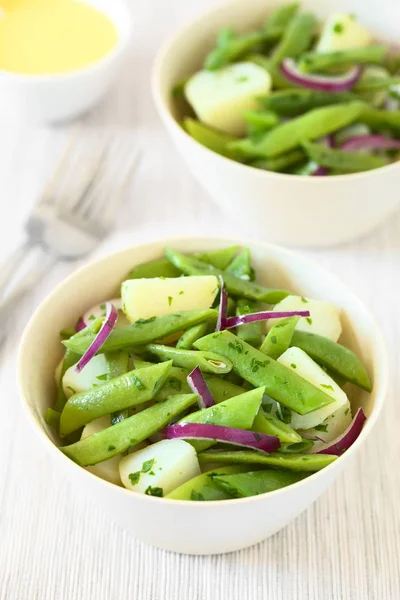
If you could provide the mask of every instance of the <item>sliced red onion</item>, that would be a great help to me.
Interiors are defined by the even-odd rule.
[[[217,425],[196,423],[178,423],[167,427],[167,439],[174,439],[181,438],[190,439],[215,440],[219,442],[227,443],[255,449],[269,453],[279,449],[280,445],[280,441],[277,437],[245,430]]]
[[[109,336],[115,326],[118,316],[118,309],[110,302],[106,302],[106,314],[102,325],[97,335],[85,353],[76,365],[75,370],[79,373],[97,353]]]
[[[75,331],[78,332],[85,328],[87,326],[83,320],[83,319],[81,316],[75,326]]]
[[[348,428],[339,436],[335,439],[324,444],[316,453],[319,454],[333,454],[339,456],[345,452],[356,440],[360,434],[366,420],[366,416],[362,408],[358,408],[356,414]]]
[[[388,138],[384,136],[380,135],[369,134],[365,135],[353,136],[348,139],[342,144],[341,149],[347,151],[370,150],[377,150],[400,149],[400,141]]]
[[[293,317],[291,316],[310,317],[310,311],[260,311],[262,312],[251,313],[238,316],[226,317],[223,329],[228,329],[236,327],[242,325],[266,320],[271,319]]]
[[[209,389],[201,371],[197,365],[187,377],[187,382],[193,393],[198,395],[198,403],[200,408],[203,409],[209,408],[215,404],[215,401]]]
[[[311,176],[326,176],[330,173],[329,172],[328,168],[322,166],[318,166],[311,174]]]
[[[219,275],[220,287],[220,301],[217,322],[216,331],[220,331],[224,329],[224,325],[227,318],[228,296],[225,285],[222,275]]]
[[[121,310],[122,306],[122,302],[121,298],[115,298],[110,300],[103,303],[100,303],[94,306],[83,314],[78,321],[75,327],[76,331],[80,331],[82,329],[86,327],[95,319],[104,317],[106,314],[106,305],[108,301],[113,304],[117,310]]]
[[[341,92],[346,91],[352,88],[358,80],[362,72],[361,66],[354,66],[346,74],[335,76],[327,76],[312,74],[306,74],[300,71],[295,61],[290,58],[285,58],[281,63],[280,68],[281,72],[287,80],[308,89],[324,92]]]

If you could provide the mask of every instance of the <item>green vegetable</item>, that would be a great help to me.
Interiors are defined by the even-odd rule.
[[[60,331],[60,337],[63,339],[67,339],[69,338],[76,333],[75,329],[73,328],[66,328],[61,330]]]
[[[190,328],[185,331],[179,339],[175,348],[189,350],[193,348],[193,343],[198,339],[206,334],[208,327],[206,323],[201,323]]]
[[[238,60],[247,53],[260,45],[264,40],[266,36],[264,31],[255,31],[247,34],[237,35],[225,35],[219,39],[219,43],[206,58],[204,64],[204,68],[208,70],[215,70],[227,65]]]
[[[349,65],[354,63],[361,64],[380,64],[384,61],[385,55],[387,51],[387,47],[382,45],[370,45],[370,46],[355,48],[324,53],[318,52],[311,52],[302,56],[299,65],[300,69],[306,72],[317,72],[329,70],[329,69]]]
[[[180,271],[173,266],[169,261],[164,258],[161,258],[137,265],[133,269],[128,275],[127,279],[150,278],[161,277],[172,278],[180,276]]]
[[[57,411],[51,408],[46,409],[45,417],[45,421],[48,425],[52,427],[58,432],[59,430],[60,416],[60,412]]]
[[[153,398],[162,386],[167,378],[173,362],[166,362],[126,373],[90,390],[73,395],[68,400],[62,412],[60,422],[60,435],[65,436],[99,417],[134,406],[141,404]]]
[[[187,275],[223,275],[224,281],[228,292],[234,295],[253,300],[262,301],[268,303],[276,303],[286,297],[290,293],[281,290],[265,288],[255,283],[243,280],[225,271],[220,270],[197,259],[183,254],[170,248],[166,248],[165,251],[167,258]]]
[[[272,358],[276,359],[288,349],[293,336],[294,330],[300,318],[301,317],[296,316],[283,319],[271,328],[264,340],[264,341],[259,350]]]
[[[260,99],[264,108],[285,117],[292,117],[297,116],[312,109],[355,100],[358,99],[357,95],[351,92],[331,92],[333,93],[315,91],[306,89],[299,88],[297,89],[287,89],[275,91]]]
[[[387,158],[370,154],[340,150],[329,148],[322,144],[304,142],[303,147],[310,159],[316,162],[319,166],[327,167],[350,173],[361,172],[385,166],[389,162]]]
[[[282,365],[241,340],[227,330],[211,334],[195,342],[195,347],[201,350],[214,351],[229,359],[233,365],[233,370],[247,381],[256,387],[265,386],[267,395],[300,414],[305,414],[330,403],[334,400],[322,391],[314,386],[291,370]]]
[[[236,139],[236,138],[224,132],[219,131],[194,119],[188,117],[184,119],[183,124],[185,129],[190,136],[205,147],[221,155],[236,161],[239,157],[237,153],[229,148],[229,143]]]
[[[192,370],[198,365],[202,371],[209,373],[222,374],[230,372],[232,368],[232,364],[222,356],[212,352],[200,352],[196,350],[188,350],[166,346],[159,344],[149,344],[144,348],[153,355],[157,356],[161,361],[172,360],[174,365]]]
[[[81,356],[70,349],[66,349],[63,361],[60,375],[60,379],[58,385],[58,389],[57,398],[55,406],[55,411],[61,412],[63,409],[67,400],[63,387],[62,382],[63,377],[68,369],[78,362]]]
[[[277,114],[271,111],[257,111],[253,110],[243,112],[243,118],[247,121],[248,125],[248,130],[249,134],[254,134],[259,132],[263,133],[277,125],[279,122],[279,118]]]
[[[349,381],[369,392],[372,390],[372,385],[366,369],[357,356],[349,349],[329,339],[319,335],[300,331],[295,331],[291,342],[291,346],[295,346],[300,348],[310,356],[313,360]]]
[[[365,106],[365,107],[359,119],[373,130],[379,132],[387,129],[394,133],[396,136],[400,136],[400,110],[394,111],[386,111],[375,109]]]
[[[257,160],[252,163],[252,166],[262,169],[275,172],[281,172],[286,170],[290,167],[302,161],[304,161],[305,155],[302,150],[297,149],[286,153],[274,158],[264,159]]]
[[[283,469],[287,469],[293,471],[306,471],[311,472],[318,471],[330,464],[339,457],[335,455],[321,454],[283,454],[276,452],[268,454],[250,450],[242,450],[238,451],[209,451],[201,453],[198,457],[201,465],[211,462],[216,463],[241,464],[248,464],[267,465]]]
[[[60,448],[62,452],[81,466],[93,465],[124,452],[155,433],[164,427],[173,419],[195,404],[197,396],[193,394],[172,396],[164,402],[156,404],[132,416],[117,424],[103,430],[73,444]]]
[[[253,346],[259,346],[261,342],[262,330],[262,322],[256,322],[242,325],[237,328],[237,335],[239,338]],[[261,308],[257,305],[258,304],[248,300],[240,299],[238,302],[236,312],[237,315],[243,315],[258,312]]]
[[[290,89],[297,88],[297,85],[287,80],[280,71],[280,67],[273,60],[260,54],[254,53],[246,57],[246,60],[264,68],[270,75],[273,83],[273,88],[278,89]]]
[[[212,251],[204,253],[196,253],[192,256],[203,262],[211,265],[220,270],[225,270],[232,261],[240,249],[240,246],[234,245],[235,246],[226,247],[219,250]]]
[[[111,380],[124,374],[129,371],[129,353],[125,351],[116,351],[118,352],[107,353],[105,357],[106,357],[107,367],[107,379]],[[129,416],[129,411],[126,409],[119,411],[115,412],[111,417],[111,423],[115,424],[123,420]]]
[[[317,24],[316,18],[310,13],[303,13],[294,17],[288,26],[280,42],[275,49],[272,55],[272,59],[275,64],[279,65],[283,59],[287,57],[296,58],[303,54],[310,46],[316,32]]]
[[[259,471],[253,471],[246,473],[213,476],[212,481],[228,494],[234,497],[248,497],[262,494],[273,491],[300,481],[309,475],[309,473],[293,473],[285,471],[271,470],[263,470]]]
[[[379,90],[383,90],[387,89],[393,85],[400,84],[400,77],[388,77],[384,78],[372,77],[367,78],[361,78],[354,87],[353,89],[359,93],[362,92],[367,92]]]
[[[297,13],[300,5],[298,2],[288,4],[284,4],[275,9],[268,18],[264,26],[264,32],[266,36],[272,38],[274,35],[277,38],[281,37],[286,29]]]
[[[301,454],[309,451],[313,447],[314,443],[311,439],[302,438],[300,442],[292,443],[286,443],[282,444],[278,451],[278,452],[296,454]]]
[[[251,266],[251,259],[250,252],[249,248],[245,248],[233,259],[231,263],[227,266],[226,271],[230,273],[236,277],[246,280],[254,280],[254,271]]]
[[[155,340],[162,339],[170,335],[184,330],[197,324],[205,322],[216,321],[217,315],[217,311],[212,309],[202,310],[184,311],[143,320],[139,320],[128,326],[114,329],[102,347],[102,351],[106,352],[139,346],[150,343]],[[82,355],[88,348],[93,341],[95,336],[92,332],[80,337],[79,333],[63,343],[66,347]]]
[[[193,501],[204,501],[223,500],[231,498],[231,496],[218,487],[213,481],[213,476],[218,475],[225,475],[237,473],[246,472],[249,467],[238,465],[233,465],[215,469],[197,476],[183,484],[169,493],[166,497],[170,499]]]
[[[293,428],[267,413],[261,408],[255,418],[251,429],[256,432],[278,437],[282,443],[291,444],[296,444],[302,441],[301,437]]]

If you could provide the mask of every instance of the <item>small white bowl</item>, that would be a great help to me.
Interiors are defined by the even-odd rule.
[[[131,34],[131,19],[130,14],[123,0],[82,0],[106,15],[116,27],[118,34],[118,39],[114,48],[101,59],[88,66],[66,73],[59,74],[39,75],[16,74],[0,70],[0,121],[14,120],[30,124],[57,123],[73,119],[89,110],[100,101],[110,87],[117,72],[121,61],[127,49]]]
[[[250,228],[257,237],[290,245],[310,247],[321,247],[342,243],[370,232],[400,206],[400,195],[395,193],[400,181],[400,162],[369,172],[331,177],[306,177],[262,171],[227,159],[209,150],[191,138],[180,126],[178,121],[182,116],[177,102],[172,98],[171,91],[175,84],[200,69],[205,56],[214,45],[217,32],[224,27],[231,27],[237,31],[245,31],[261,25],[269,11],[288,0],[235,0],[218,5],[184,27],[165,44],[156,60],[153,73],[153,94],[158,111],[177,148],[193,173],[217,203],[234,219]],[[355,14],[384,40],[396,40],[396,23],[400,23],[400,6],[386,0],[379,3],[379,12],[366,0],[302,0],[303,10],[310,10],[322,18],[333,12],[349,12]]]
[[[276,246],[245,240],[213,238],[178,238],[132,247],[97,261],[77,271],[55,289],[37,310],[27,327],[20,345],[18,372],[20,395],[29,420],[54,462],[55,469],[70,479],[77,497],[86,495],[94,505],[101,507],[109,520],[114,521],[143,541],[171,551],[198,555],[230,552],[258,543],[282,528],[314,502],[334,480],[367,439],[382,408],[387,389],[387,362],[385,348],[378,328],[372,317],[359,301],[338,279],[305,257]],[[328,467],[289,487],[260,496],[217,502],[188,502],[155,498],[133,492],[104,481],[71,461],[56,447],[54,434],[44,421],[45,409],[54,405],[55,397],[54,370],[63,354],[58,332],[76,321],[77,316],[89,307],[109,297],[113,297],[121,281],[136,264],[162,256],[166,244],[183,252],[207,251],[238,243],[250,247],[259,282],[278,287],[288,287],[302,294],[329,301],[341,308],[344,333],[341,341],[357,352],[373,379],[374,387],[371,394],[352,388],[352,408],[363,406],[368,418],[361,435],[349,450]]]

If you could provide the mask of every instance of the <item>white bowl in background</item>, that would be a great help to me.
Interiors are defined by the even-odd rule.
[[[131,19],[129,11],[123,0],[114,0],[110,2],[106,0],[82,0],[106,15],[116,27],[118,34],[117,44],[103,57],[94,63],[84,67],[67,73],[43,75],[17,74],[0,70],[0,121],[16,120],[20,123],[37,124],[62,122],[70,120],[88,111],[101,100],[110,87],[117,72],[119,66],[128,46],[131,34]]]
[[[159,114],[174,142],[192,172],[214,199],[232,218],[251,229],[257,237],[290,245],[310,247],[321,247],[342,243],[368,233],[400,207],[400,194],[396,194],[400,181],[400,162],[369,172],[330,177],[307,177],[267,172],[229,160],[209,150],[194,140],[179,126],[178,119],[183,116],[170,93],[174,85],[199,69],[207,53],[215,44],[216,33],[222,28],[231,26],[236,31],[245,31],[260,26],[269,11],[288,0],[233,0],[214,7],[184,27],[166,43],[157,57],[153,72],[153,94]],[[400,4],[385,0],[379,3],[379,11],[372,0],[302,0],[303,9],[312,11],[322,18],[333,12],[353,12],[381,38],[389,42],[398,39],[398,24],[400,20]]]
[[[257,543],[281,529],[313,503],[335,479],[361,447],[371,432],[383,405],[388,381],[386,352],[379,330],[373,318],[355,296],[334,276],[306,258],[282,248],[255,241],[217,238],[176,238],[132,247],[101,259],[77,271],[57,287],[39,307],[28,324],[20,345],[18,372],[19,388],[23,404],[29,420],[54,462],[55,468],[71,480],[76,497],[87,496],[92,504],[101,507],[108,518],[143,541],[171,551],[198,555],[231,552]],[[44,420],[45,411],[55,403],[54,371],[63,353],[58,331],[71,325],[89,307],[115,294],[121,281],[136,264],[162,256],[164,247],[169,246],[185,252],[208,251],[234,244],[249,245],[259,281],[272,286],[290,288],[301,294],[332,302],[341,309],[344,332],[341,340],[360,356],[374,382],[373,392],[369,394],[357,388],[352,389],[352,408],[363,406],[368,418],[360,436],[350,449],[329,466],[294,485],[260,496],[216,502],[193,502],[162,499],[136,493],[102,480],[71,461],[56,447],[53,433]]]

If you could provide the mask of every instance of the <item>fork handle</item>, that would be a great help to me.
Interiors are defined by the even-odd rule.
[[[0,296],[4,293],[15,273],[22,263],[25,258],[29,252],[35,245],[32,241],[28,240],[14,250],[14,252],[9,256],[7,258],[0,267]]]

